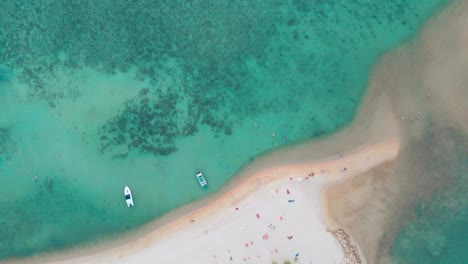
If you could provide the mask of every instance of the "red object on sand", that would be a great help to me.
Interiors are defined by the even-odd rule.
[[[247,243],[245,243],[245,247],[248,247],[250,245]]]
[[[235,209],[236,210],[238,210],[237,206]]]
[[[260,217],[260,216],[257,212],[256,216],[258,220]]]
[[[281,222],[283,219],[283,217],[281,215],[280,218]]]
[[[287,194],[290,194],[290,192],[288,188],[287,190]]]
[[[269,237],[268,234],[264,234],[263,237],[264,240],[268,240]]]

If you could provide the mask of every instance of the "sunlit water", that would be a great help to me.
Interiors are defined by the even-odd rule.
[[[428,17],[440,9],[445,1],[347,1],[215,1],[140,1],[136,4],[125,1],[1,1],[0,6],[0,107],[0,257],[25,256],[62,248],[129,230],[180,206],[217,190],[254,158],[268,150],[335,131],[352,120],[364,92],[369,75],[379,56],[416,33]],[[132,188],[136,206],[130,210],[124,205],[123,188],[126,184]],[[199,188],[194,172],[202,169],[210,186],[206,190]]]

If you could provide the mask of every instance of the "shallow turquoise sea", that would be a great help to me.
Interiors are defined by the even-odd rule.
[[[216,191],[254,158],[278,147],[334,132],[352,121],[365,89],[367,80],[379,56],[417,33],[427,19],[446,4],[445,0],[412,1],[226,1],[222,0],[180,1],[41,1],[17,0],[0,2],[0,186],[0,259],[27,256],[77,245],[124,232],[158,217],[177,207]],[[130,210],[125,205],[122,190],[128,184],[134,192],[136,207]],[[200,189],[193,174],[199,169],[203,170],[209,184],[208,189]]]
[[[420,202],[413,211],[414,215],[410,222],[403,227],[400,233],[392,251],[392,256],[396,263],[422,263],[433,264],[440,263],[455,264],[468,263],[468,253],[466,249],[468,244],[468,195],[466,191],[468,188],[468,154],[466,149],[457,154],[458,159],[454,163],[456,170],[456,174],[454,178],[448,186],[442,190],[437,192],[430,200]]]

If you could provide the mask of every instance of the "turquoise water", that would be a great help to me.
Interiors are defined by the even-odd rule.
[[[400,233],[392,251],[392,256],[396,263],[426,263],[424,264],[440,263],[455,264],[468,263],[468,252],[467,252],[468,238],[468,151],[467,145],[458,143],[459,151],[456,151],[456,157],[449,162],[443,162],[435,166],[450,166],[453,170],[455,174],[453,178],[448,174],[441,174],[443,181],[450,179],[447,187],[437,193],[430,199],[420,202],[413,211],[414,216],[410,222],[403,227]]]
[[[1,1],[0,6],[0,44],[1,78],[5,79],[0,85],[0,155],[3,161],[0,174],[0,258],[26,256],[79,244],[123,232],[160,216],[172,209],[216,191],[253,158],[273,148],[333,132],[351,121],[363,95],[371,69],[380,55],[417,33],[428,17],[442,8],[446,1],[384,1],[195,1],[188,1],[53,1]],[[134,194],[136,208],[126,209],[123,193],[124,185],[130,185]],[[194,172],[202,168],[209,185],[207,190],[199,188]]]

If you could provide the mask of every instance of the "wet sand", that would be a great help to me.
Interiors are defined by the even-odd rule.
[[[335,220],[328,223],[331,228],[342,228],[350,234],[359,243],[359,247],[363,249],[363,258],[367,260],[372,260],[377,259],[375,255],[380,246],[375,242],[376,237],[383,237],[386,229],[386,196],[381,195],[376,199],[377,192],[387,190],[382,190],[382,186],[385,186],[389,180],[389,175],[395,167],[395,162],[393,161],[381,165],[374,169],[352,178],[345,182],[334,185],[327,190],[325,196],[329,214]],[[391,195],[389,192],[385,194]]]
[[[331,136],[304,142],[268,153],[243,169],[238,175],[221,190],[215,194],[173,211],[167,215],[131,233],[117,238],[56,253],[46,254],[32,258],[7,261],[6,263],[68,263],[102,263],[103,259],[110,258],[114,262],[121,260],[137,263],[135,259],[122,257],[138,255],[137,259],[143,261],[142,255],[161,245],[159,240],[163,238],[169,240],[174,239],[172,235],[167,235],[178,229],[191,224],[190,220],[196,216],[205,215],[209,221],[216,221],[216,215],[232,213],[233,208],[207,209],[207,204],[226,205],[225,199],[234,191],[245,195],[236,198],[238,202],[247,201],[263,192],[259,191],[254,191],[256,184],[246,185],[267,169],[276,168],[291,168],[283,173],[295,177],[304,176],[305,172],[299,173],[295,164],[308,164],[313,167],[332,161],[340,165],[340,158],[353,157],[353,153],[374,148],[380,144],[392,142],[393,146],[389,151],[383,151],[385,158],[376,163],[364,159],[354,164],[363,170],[355,170],[341,171],[344,167],[336,168],[336,175],[348,174],[354,176],[364,172],[383,162],[394,159],[400,141],[397,120],[394,116],[386,95],[379,90],[370,90],[354,122],[349,126]],[[321,202],[321,191],[325,185],[316,185],[313,192],[314,197],[304,198],[307,202],[303,204],[308,217],[298,217],[293,221],[289,222],[291,231],[298,227],[304,227],[321,234],[318,241],[313,239],[314,235],[310,234],[309,238],[294,239],[302,243],[288,245],[282,242],[275,248],[281,251],[281,255],[274,255],[273,261],[293,260],[291,245],[298,249],[321,244],[321,240],[330,242],[324,252],[328,252],[329,259],[337,258],[337,262],[343,255],[339,241],[333,239],[332,232],[338,230],[335,225],[325,226],[326,211]],[[159,255],[155,253],[154,258],[144,257],[149,261],[164,259],[170,259],[171,255]],[[188,231],[179,236],[195,235],[201,230],[196,228]],[[226,220],[223,225],[237,225],[240,219],[230,221]],[[216,241],[205,233],[205,241],[212,241],[211,245]],[[273,189],[269,189],[270,193],[277,188],[287,189],[286,185],[279,185]],[[313,228],[308,227],[307,220],[314,220]],[[298,190],[297,194],[307,197],[306,192]],[[313,256],[307,256],[313,259],[320,260],[320,254]],[[264,208],[260,206],[254,210],[262,210],[269,211],[268,207]],[[192,263],[206,263],[203,255],[201,261]],[[359,247],[351,235],[352,244]],[[255,215],[253,211],[248,211],[247,216]],[[187,248],[187,256],[190,256],[191,249]],[[219,231],[214,231],[222,235],[221,226]],[[283,184],[289,184],[288,178]],[[230,204],[236,202],[230,198]],[[262,251],[268,255],[270,251]],[[338,176],[337,180],[344,180]],[[276,243],[273,239],[269,241]],[[350,168],[349,163],[346,167]]]
[[[324,157],[336,159],[390,138],[397,139],[401,147],[395,160],[390,159],[380,166],[354,175],[333,185],[325,194],[329,215],[322,215],[329,229],[342,228],[358,246],[367,263],[386,263],[391,261],[388,255],[399,230],[411,217],[411,210],[418,201],[429,198],[438,190],[450,184],[454,174],[451,166],[455,150],[466,148],[468,131],[468,80],[466,73],[468,69],[468,21],[463,18],[468,11],[468,2],[457,2],[429,22],[421,35],[402,47],[383,57],[376,68],[361,109],[353,124],[332,136],[272,152],[249,165],[232,181],[218,193],[175,211],[159,220],[116,242],[109,242],[94,249],[87,248],[20,261],[26,263],[64,259],[93,254],[123,245],[131,251],[118,251],[122,254],[141,248],[141,241],[153,241],[141,238],[156,229],[208,203],[215,201],[250,177],[267,168],[290,164],[323,162]],[[92,256],[83,258],[94,261]]]
[[[323,222],[322,189],[327,185],[360,174],[396,157],[399,147],[398,139],[389,140],[357,150],[345,156],[328,158],[328,161],[311,164],[283,166],[269,169],[253,175],[215,201],[151,232],[133,242],[99,253],[62,261],[55,261],[47,263],[151,263],[158,261],[170,263],[176,260],[181,263],[267,263],[278,261],[294,260],[295,254],[300,253],[297,263],[321,262],[326,263],[340,263],[345,255],[346,263],[357,263],[354,259],[360,259],[358,255],[342,254],[341,246],[346,250],[349,245],[342,245],[332,237],[333,231],[328,232]]]
[[[468,11],[468,1],[457,1],[430,21],[418,37],[382,58],[370,82],[369,92],[382,95],[383,100],[389,104],[399,132],[402,146],[397,159],[341,184],[330,187],[326,193],[331,218],[329,225],[340,226],[350,233],[360,246],[368,263],[394,263],[391,251],[399,232],[403,226],[414,218],[413,209],[420,201],[428,201],[441,190],[450,187],[457,173],[456,166],[457,155],[468,153],[468,77],[468,40],[466,15]]]
[[[134,263],[135,259],[122,257],[139,255],[138,259],[143,261],[141,256],[153,251],[154,247],[175,243],[177,237],[188,236],[197,237],[198,228],[191,229],[193,225],[190,220],[196,217],[197,224],[205,217],[207,222],[218,221],[216,216],[232,214],[234,203],[245,203],[259,195],[259,199],[265,199],[265,192],[271,194],[278,188],[285,189],[290,183],[288,175],[293,178],[304,177],[311,168],[320,173],[319,167],[333,166],[335,171],[326,173],[331,175],[336,174],[335,180],[342,181],[345,177],[358,175],[386,161],[395,159],[400,141],[397,120],[392,114],[392,109],[385,99],[385,95],[378,91],[370,91],[355,121],[350,126],[331,136],[285,148],[269,153],[243,169],[243,171],[216,194],[174,211],[162,218],[128,235],[96,244],[22,260],[10,261],[5,263],[62,263],[92,263],[106,257]],[[278,242],[273,239],[269,240],[282,255],[276,255],[264,249],[261,257],[275,261],[293,260],[292,251],[306,248],[300,252],[308,252],[307,247],[320,246],[322,241],[329,241],[328,247],[323,250],[330,259],[343,257],[340,243],[333,239],[332,232],[338,230],[337,226],[325,226],[326,211],[321,202],[321,191],[327,182],[315,184],[294,191],[304,203],[294,203],[299,212],[307,212],[306,217],[296,216],[281,230],[289,230],[300,233],[296,228],[310,229],[311,233],[308,237],[294,239],[295,243],[287,244],[289,234],[283,234]],[[210,233],[218,234],[224,237],[229,237],[221,227],[237,225],[247,217],[251,217],[258,211],[271,212],[271,205],[261,204],[250,210],[246,210],[239,219],[230,219],[216,224],[219,228]],[[380,160],[373,161],[369,155],[363,158],[357,154],[370,150],[377,150],[375,157],[382,155]],[[205,248],[210,248],[219,236],[210,236],[210,234],[202,234],[205,238],[197,242],[204,243],[212,242]],[[269,176],[262,176],[266,171],[278,175],[279,182],[273,181],[269,185]],[[153,257],[144,257],[151,261],[170,258],[171,256],[158,253]],[[257,190],[257,178],[268,187],[264,190]],[[181,228],[187,228],[185,232],[179,233],[173,236],[172,232]],[[343,160],[356,159],[350,164],[343,165]],[[306,256],[311,259],[320,260],[320,254],[313,256]],[[199,256],[202,261],[192,263],[205,263],[206,256]],[[390,148],[385,149],[378,147],[390,143]],[[314,233],[321,234],[318,241],[314,239]],[[188,257],[192,249],[186,248]],[[279,216],[269,216],[276,221]],[[233,241],[240,238],[235,233]],[[168,244],[160,239],[173,241]],[[289,202],[278,206],[290,206]],[[250,234],[258,240],[258,234]],[[231,197],[231,193],[237,193],[235,197]],[[300,171],[307,167],[308,171]],[[352,240],[354,246],[359,246]],[[360,168],[353,170],[353,166]],[[254,228],[255,233],[260,232]],[[308,221],[314,222],[313,226]],[[236,231],[240,231],[237,226]]]

